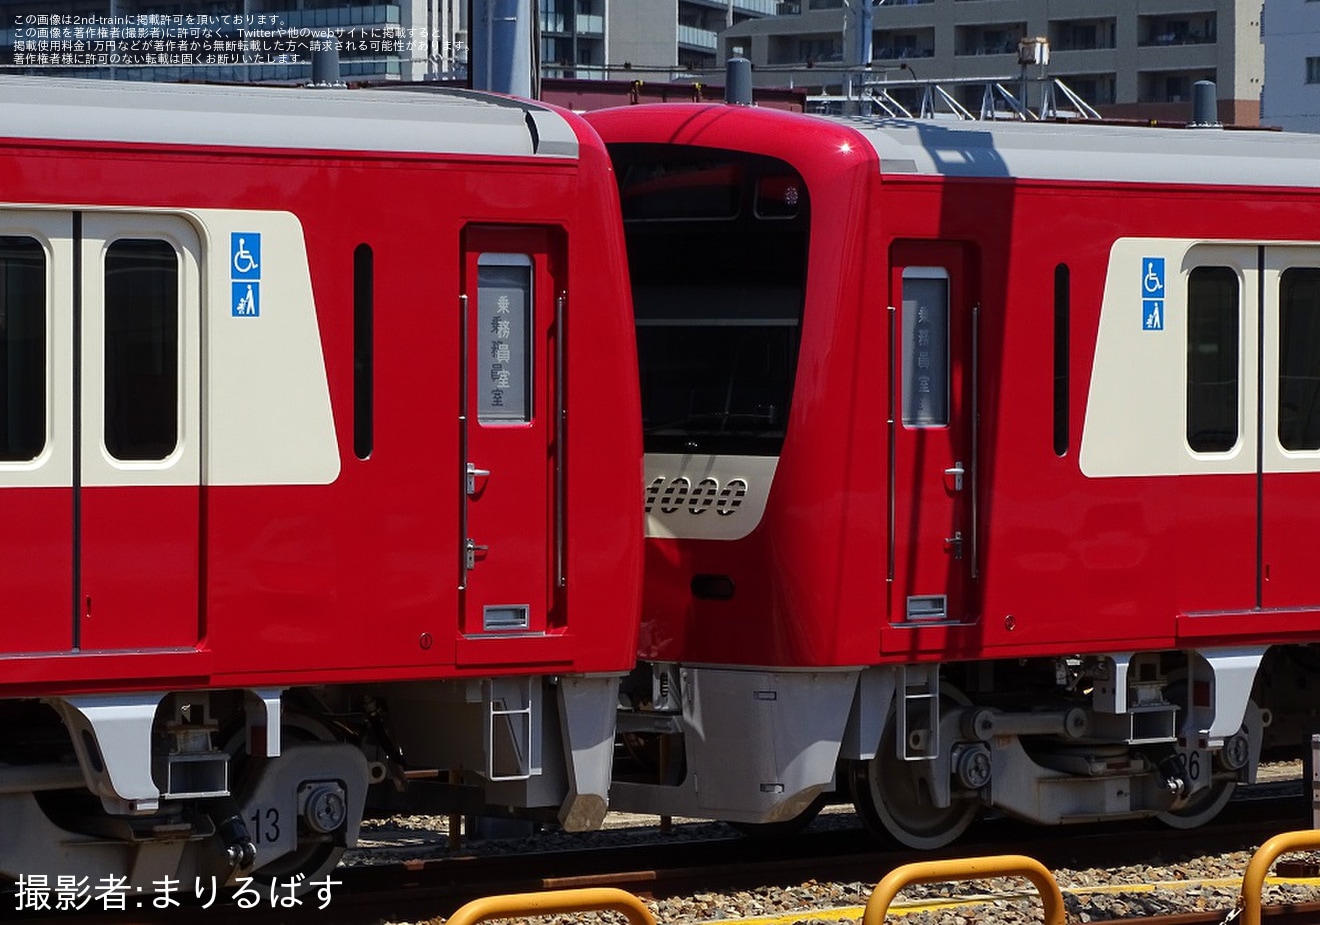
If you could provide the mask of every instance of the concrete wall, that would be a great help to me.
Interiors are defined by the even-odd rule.
[[[1265,42],[1265,91],[1263,99],[1262,123],[1292,131],[1320,132],[1320,82],[1308,83],[1307,57],[1320,57],[1320,3],[1303,0],[1265,0],[1263,33]]]
[[[1212,77],[1218,85],[1222,117],[1240,124],[1256,124],[1264,69],[1260,27],[1260,0],[1162,0],[1158,7],[1135,0],[996,0],[992,2],[907,2],[892,0],[874,10],[875,51],[871,73],[887,72],[890,79],[1012,78],[1020,71],[1012,48],[1018,37],[1051,36],[1077,23],[1102,22],[1112,35],[1112,47],[1072,47],[1056,40],[1048,73],[1071,84],[1070,77],[1101,88],[1092,98],[1096,105],[1122,106],[1125,115],[1134,115],[1133,107],[1151,106],[1151,116],[1167,120],[1169,113],[1189,104],[1191,82]],[[739,24],[721,35],[721,55],[734,46],[743,46],[756,68],[756,84],[807,86],[836,92],[849,81],[842,54],[833,59],[819,56],[834,39],[844,52],[845,9],[812,9],[810,0],[800,0],[800,13]],[[1180,23],[1181,36],[1155,41],[1152,30]],[[897,54],[895,38],[916,39],[916,53]],[[817,53],[811,68],[804,67],[806,50]],[[1301,7],[1305,0],[1277,0]],[[1213,24],[1213,41],[1206,31]]]
[[[677,37],[678,19],[677,0],[609,0],[606,62],[615,67],[629,62],[633,68],[628,73],[612,72],[611,77],[619,79],[631,76],[635,79],[648,80],[668,80],[672,69],[677,65]]]

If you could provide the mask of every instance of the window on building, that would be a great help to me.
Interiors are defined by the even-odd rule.
[[[1311,84],[1315,84],[1320,83],[1320,55],[1306,58],[1306,83]]]

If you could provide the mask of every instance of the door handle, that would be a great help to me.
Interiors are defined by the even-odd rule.
[[[963,557],[963,551],[964,539],[961,531],[955,531],[954,536],[945,539],[946,549],[952,552],[954,560],[961,560]]]
[[[963,479],[965,474],[965,470],[961,461],[955,463],[953,467],[947,468],[943,471],[946,477],[953,476],[953,491],[959,491],[963,490]]]
[[[476,544],[473,540],[468,539],[465,544],[465,565],[467,570],[475,569],[479,554],[484,558],[484,554],[488,551],[489,546]]]
[[[466,466],[466,493],[470,496],[477,494],[478,490],[477,479],[487,479],[491,474],[490,470],[479,469],[473,463],[468,462]]]

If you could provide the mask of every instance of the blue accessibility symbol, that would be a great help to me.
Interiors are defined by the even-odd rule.
[[[231,232],[231,280],[256,280],[261,278],[261,234],[257,232]]]
[[[1143,257],[1142,262],[1142,329],[1149,331],[1163,331],[1165,324],[1165,257]]]
[[[260,282],[232,281],[231,286],[232,317],[260,317]]]

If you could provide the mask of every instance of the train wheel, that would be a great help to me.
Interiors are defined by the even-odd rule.
[[[266,890],[273,886],[277,891],[289,883],[295,883],[294,892],[300,894],[312,888],[313,881],[323,881],[338,864],[346,849],[332,843],[331,837],[305,831],[300,826],[296,849],[261,867],[251,873],[254,885],[260,890]],[[314,718],[290,713],[285,716],[282,725],[282,737],[285,744],[324,742],[338,741],[333,732]],[[241,779],[241,769],[247,760],[246,737],[241,732],[230,740],[229,749]]]
[[[936,807],[931,799],[927,782],[919,773],[918,762],[905,761],[898,755],[895,717],[891,714],[874,757],[870,760],[854,762],[851,775],[855,807],[866,828],[873,836],[919,850],[933,850],[952,843],[969,827],[979,813],[980,805],[975,801],[954,799],[948,807]],[[946,711],[968,703],[962,694],[945,686],[941,695],[941,710]]]
[[[324,882],[326,878],[338,865],[346,849],[326,842],[324,836],[314,836],[300,834],[297,847],[293,851],[258,869],[252,874],[253,880],[258,889],[265,892],[273,886],[278,891],[290,884],[294,884],[293,893],[299,895],[314,888],[313,884],[318,881]]]
[[[1236,789],[1236,780],[1212,780],[1208,787],[1202,790],[1185,803],[1171,810],[1156,815],[1156,821],[1168,827],[1181,830],[1195,829],[1210,822],[1226,807]],[[1180,702],[1185,696],[1185,681],[1181,680],[1170,686],[1170,692],[1175,702]],[[1248,702],[1247,712],[1260,710],[1253,699]],[[1243,764],[1247,759],[1245,753],[1241,758]]]
[[[1180,807],[1159,814],[1155,817],[1160,823],[1171,828],[1184,830],[1197,828],[1213,820],[1224,808],[1230,800],[1236,788],[1236,781],[1215,781]]]

